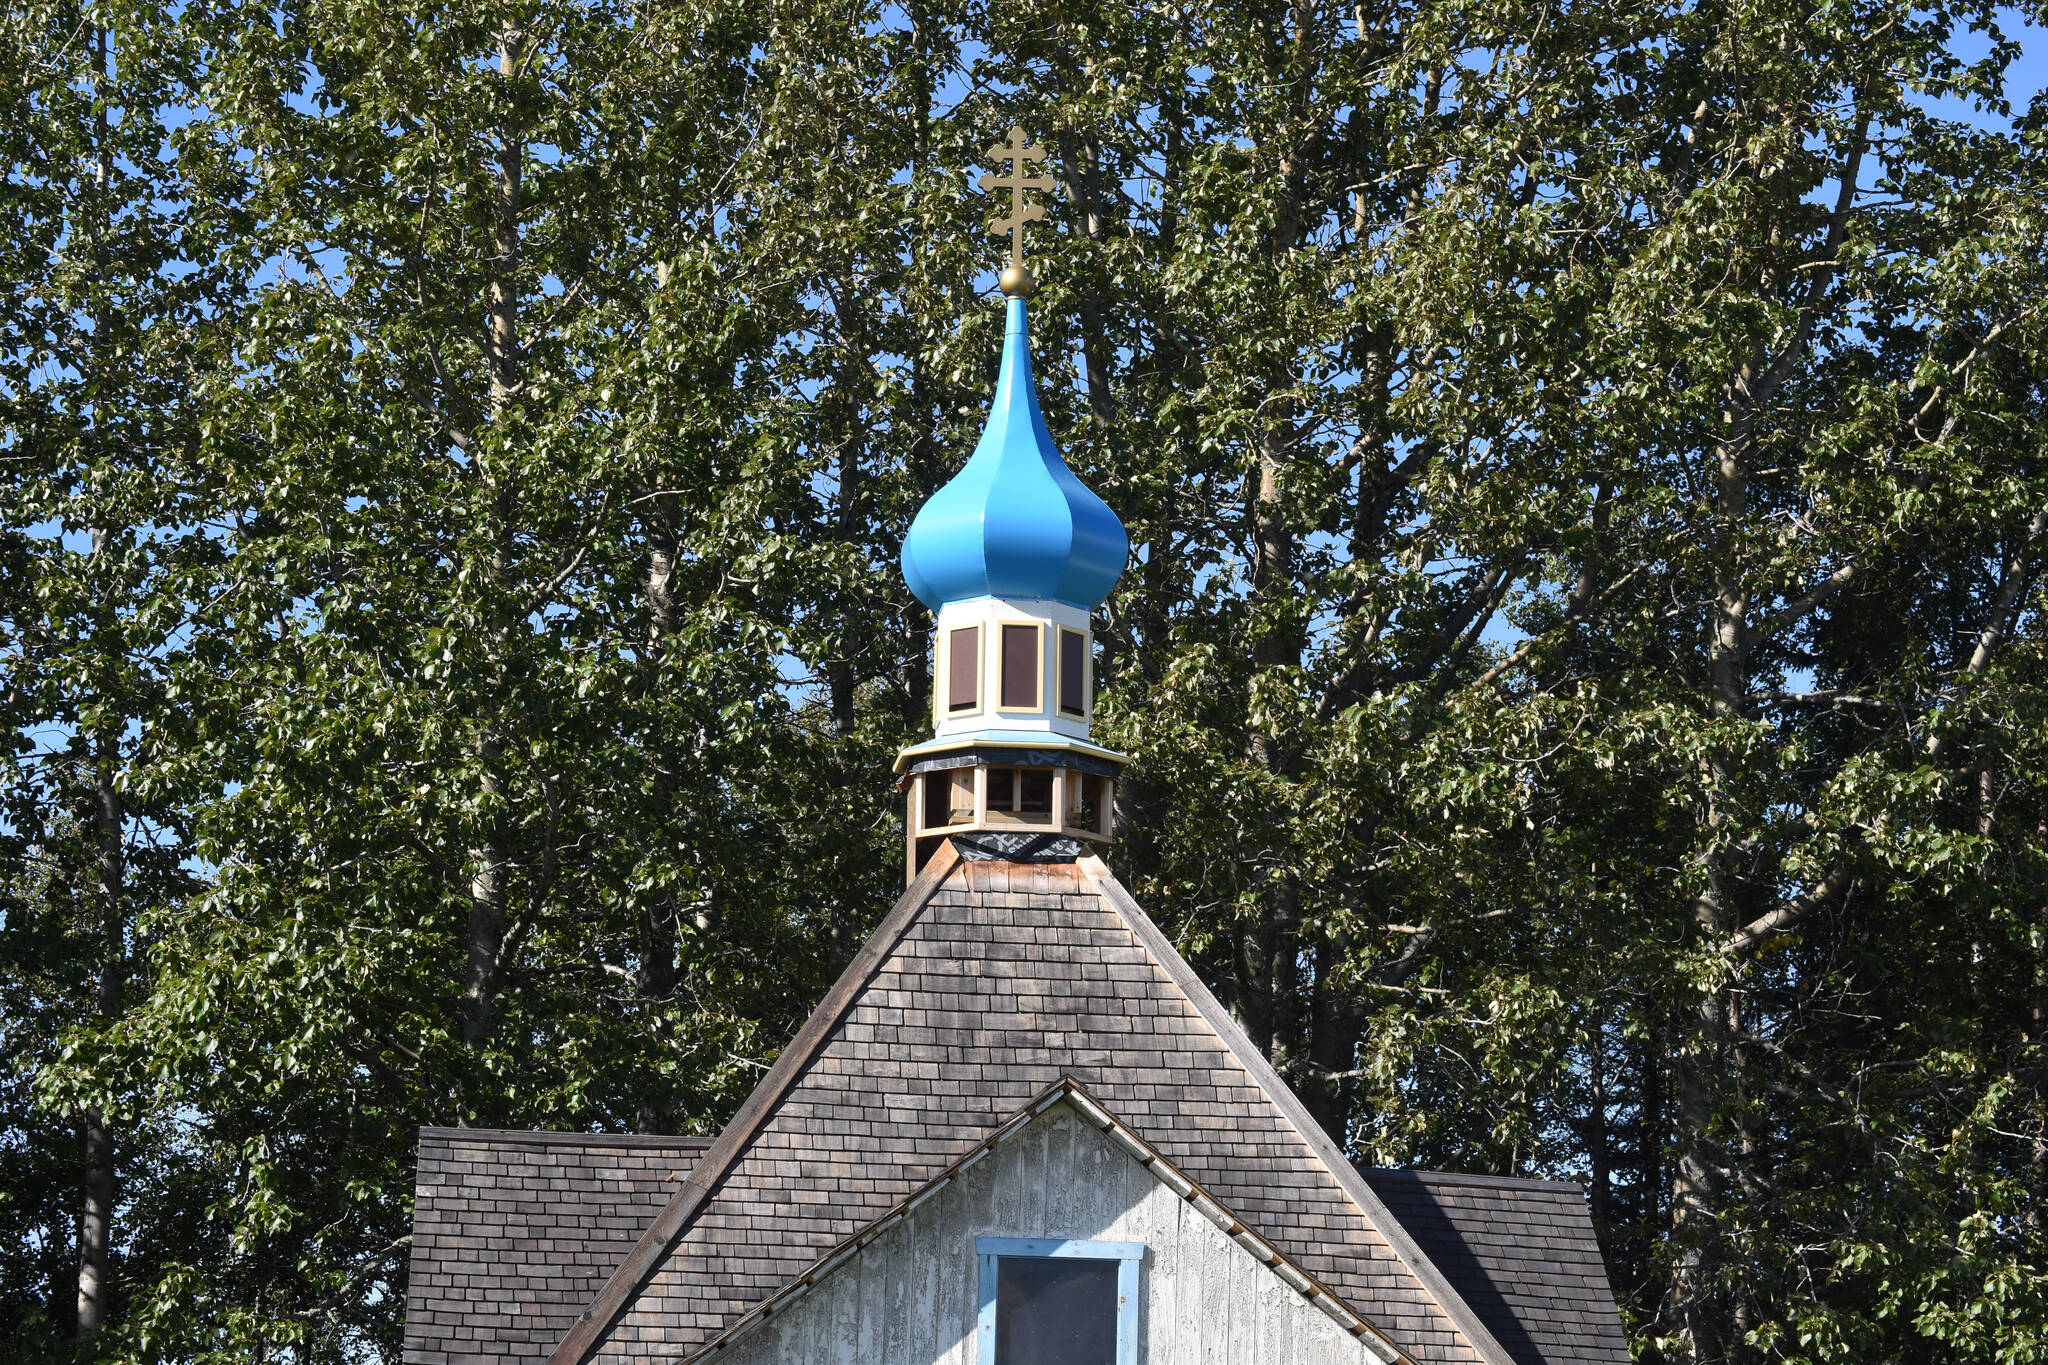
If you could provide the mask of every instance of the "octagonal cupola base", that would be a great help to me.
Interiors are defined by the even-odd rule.
[[[906,801],[905,819],[907,880],[912,880],[947,839],[958,837],[963,848],[1054,849],[1069,841],[1080,848],[1106,845],[1112,836],[1116,787],[1126,756],[1088,743],[1013,745],[977,743],[949,746],[938,740],[904,751],[898,765]]]

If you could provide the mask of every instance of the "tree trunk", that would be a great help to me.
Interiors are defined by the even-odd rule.
[[[852,289],[842,289],[835,298],[841,352],[837,377],[839,430],[831,535],[842,547],[852,547],[860,540],[865,444],[859,395],[865,360],[865,330],[858,311],[860,304]],[[854,665],[854,636],[859,618],[856,603],[844,594],[838,609],[839,642],[826,665],[829,707],[835,734],[844,739],[855,730],[857,674]]]
[[[116,1185],[115,1149],[112,1131],[97,1108],[82,1115],[84,1147],[83,1202],[78,1226],[77,1331],[80,1340],[95,1338],[106,1322],[110,1291],[110,1255]],[[124,807],[115,779],[116,742],[103,736],[96,757],[96,829],[99,851],[96,899],[99,911],[102,958],[96,1004],[99,1019],[110,1025],[123,1011],[125,988],[125,919],[123,908],[126,869],[123,837]],[[93,535],[96,555],[105,537],[95,530]]]
[[[126,966],[124,803],[117,785],[119,747],[118,734],[100,734],[94,744],[94,820],[98,853],[95,898],[99,919],[101,962],[95,1010],[103,1024],[110,1024],[123,1012]],[[109,1312],[111,1247],[116,1189],[116,1158],[112,1131],[102,1111],[93,1108],[81,1115],[84,1163],[77,1251],[76,1331],[80,1340],[91,1340],[103,1329]],[[110,272],[111,212],[109,202],[113,169],[106,101],[98,101],[93,184],[89,214],[92,253],[98,279],[105,280]],[[106,382],[100,349],[108,328],[95,312],[89,386]],[[96,77],[106,79],[110,68],[110,39],[105,27],[95,26],[93,34]],[[90,532],[91,559],[98,568],[108,550],[108,532],[97,527]],[[89,456],[97,435],[97,414],[85,435]],[[110,589],[100,603],[109,618],[116,612]]]
[[[1657,1197],[1664,1188],[1664,1136],[1667,1130],[1666,1101],[1672,1069],[1669,1063],[1668,1031],[1661,1026],[1648,1030],[1637,1053],[1638,1116],[1635,1128],[1635,1156],[1642,1207],[1636,1211],[1635,1223],[1646,1228],[1658,1218]]]
[[[1588,1062],[1589,1072],[1589,1102],[1583,1137],[1588,1156],[1588,1193],[1590,1213],[1597,1233],[1604,1237],[1610,1225],[1611,1216],[1612,1142],[1608,1118],[1609,1090],[1610,1083],[1605,1020],[1596,1017],[1591,1033]]]
[[[2025,1003],[2025,1033],[2035,1051],[2048,1046],[2048,904],[2035,910],[2031,974]],[[2032,1195],[2028,1221],[2036,1236],[2048,1234],[2048,1095],[2036,1085],[2031,1105],[2034,1135],[2029,1156],[2029,1183]],[[2048,849],[2048,819],[2038,821],[2032,834],[2038,845]]]
[[[1297,628],[1270,619],[1296,594],[1293,572],[1298,542],[1286,508],[1287,476],[1295,439],[1293,403],[1277,393],[1268,403],[1269,417],[1261,426],[1257,442],[1253,495],[1249,501],[1253,555],[1251,597],[1255,614],[1268,618],[1254,623],[1253,676],[1299,663],[1302,650]],[[1254,1041],[1277,1063],[1285,1059],[1290,1042],[1278,1016],[1296,987],[1292,936],[1299,918],[1298,891],[1289,872],[1266,872],[1259,922],[1242,935],[1240,961],[1246,1026]],[[1293,764],[1291,756],[1279,737],[1255,726],[1247,733],[1248,756],[1261,768],[1283,779]],[[1294,204],[1296,173],[1292,162],[1284,159],[1280,171],[1288,187],[1271,246],[1276,258],[1291,249],[1299,215]],[[1286,849],[1271,849],[1264,860],[1287,868],[1294,861]],[[1287,375],[1276,374],[1272,386],[1275,391],[1287,388]]]
[[[112,1132],[96,1108],[82,1115],[84,1167],[82,1212],[78,1225],[78,1254],[76,1310],[77,1336],[83,1341],[94,1339],[104,1326],[108,1310],[110,1249],[115,1191],[115,1157]]]
[[[681,557],[678,499],[672,494],[653,494],[639,501],[650,509],[643,519],[650,554],[644,589],[648,617],[643,665],[643,690],[651,694],[658,685],[668,643],[679,625],[674,582]],[[633,983],[644,1008],[657,1008],[672,998],[680,977],[677,959],[682,906],[673,894],[649,899],[640,910],[637,923],[638,969]],[[673,1130],[673,1109],[667,1095],[650,1090],[639,1099],[634,1122],[636,1132],[659,1135]],[[657,757],[650,765],[650,785],[656,810],[671,810],[675,801],[673,777],[668,766]]]
[[[508,845],[503,762],[505,743],[496,718],[487,719],[475,747],[486,814],[486,839],[469,853],[472,865],[466,963],[460,1017],[462,1042],[474,1052],[483,1049],[493,1031],[507,922],[506,904],[511,861]],[[499,206],[495,228],[488,356],[493,414],[501,413],[514,398],[520,381],[519,294],[520,215],[522,211],[523,135],[510,122],[499,130],[498,173]],[[510,527],[516,503],[510,470],[498,473],[494,512],[498,523],[492,570],[497,588],[510,590]],[[499,35],[500,71],[509,83],[518,72],[522,34],[509,28]],[[501,655],[512,624],[508,622],[493,626],[487,645],[493,657]]]
[[[1292,618],[1298,539],[1287,502],[1298,431],[1291,374],[1277,367],[1269,377],[1263,419],[1259,425],[1247,507],[1252,553],[1250,594],[1255,618],[1251,654],[1254,677],[1300,664],[1304,643],[1301,630]],[[1260,917],[1239,936],[1240,1012],[1251,1038],[1277,1066],[1311,1060],[1302,1035],[1305,1024],[1297,947],[1302,920],[1299,884],[1282,812],[1277,812],[1260,853]],[[1301,239],[1304,151],[1294,144],[1293,127],[1299,127],[1308,96],[1305,56],[1313,20],[1312,8],[1300,0],[1289,8],[1291,39],[1278,79],[1291,82],[1295,121],[1273,139],[1279,151],[1274,173],[1280,188],[1273,229],[1263,248],[1273,271],[1281,271]],[[1247,757],[1281,783],[1288,780],[1296,758],[1280,736],[1254,725],[1247,734]]]
[[[2034,1135],[2031,1143],[2029,1179],[2033,1195],[2028,1219],[2036,1235],[2048,1234],[2048,1101],[2037,1087],[2033,1103]],[[2048,1046],[2048,905],[2037,912],[2037,926],[2027,1013],[2029,1039],[2035,1050]],[[2036,835],[2048,844],[2048,829]]]
[[[1675,1059],[1678,1073],[1677,1158],[1671,1194],[1674,1256],[1671,1307],[1674,1323],[1688,1340],[1694,1365],[1724,1360],[1726,1347],[1719,1314],[1721,1155],[1712,1131],[1721,1101],[1719,1086],[1729,1022],[1727,994],[1719,988],[1709,990],[1695,1003]],[[1723,411],[1724,437],[1714,450],[1714,581],[1707,654],[1709,711],[1718,721],[1739,722],[1745,715],[1749,660],[1749,594],[1741,572],[1739,540],[1747,513],[1748,465],[1757,396],[1753,392],[1762,356],[1732,377]],[[1706,887],[1694,900],[1694,916],[1706,944],[1720,943],[1734,926],[1735,860],[1728,850],[1714,847],[1705,860]],[[1740,775],[1735,756],[1717,749],[1707,757],[1707,838],[1714,845],[1733,818]]]
[[[912,332],[909,406],[915,428],[904,465],[913,487],[923,493],[937,487],[936,403],[924,341]],[[904,690],[900,693],[903,723],[914,733],[928,725],[932,706],[932,667],[927,663],[933,623],[929,612],[913,599],[901,614],[900,656],[907,662]],[[912,88],[916,104],[911,162],[911,184],[918,187],[930,162],[933,115],[933,61],[932,26],[923,4],[915,0],[909,5]],[[911,279],[923,280],[920,252],[924,237],[915,233],[910,236]]]
[[[460,1016],[462,1041],[472,1051],[481,1051],[492,1033],[506,924],[505,893],[509,870],[500,805],[505,794],[501,770],[503,743],[495,732],[487,730],[475,747],[482,770],[480,789],[488,809],[489,832],[485,842],[470,851],[475,868],[469,887],[470,908],[467,936],[467,956]]]
[[[1310,1067],[1300,1092],[1306,1107],[1332,1140],[1342,1148],[1348,1135],[1353,1082],[1334,1078],[1354,1070],[1365,1017],[1357,996],[1339,988],[1334,978],[1357,949],[1349,940],[1324,936],[1316,941],[1306,1052]]]

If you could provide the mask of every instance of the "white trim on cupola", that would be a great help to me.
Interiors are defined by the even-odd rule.
[[[1090,613],[1064,603],[984,597],[946,604],[939,613],[933,652],[933,708],[934,740],[947,744],[976,740],[1014,745],[1022,739],[1089,741],[1092,716],[1093,652]],[[1036,653],[1031,668],[1037,692],[1029,705],[1005,704],[1005,627],[1033,627]],[[955,632],[978,628],[976,703],[971,709],[952,709]],[[1078,716],[1060,709],[1060,640],[1066,635],[1079,636],[1083,660],[1082,709]]]

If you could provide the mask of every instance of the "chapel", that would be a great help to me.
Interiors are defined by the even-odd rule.
[[[1282,1365],[1293,1362],[1407,1362],[1411,1365],[1627,1365],[1630,1357],[1582,1191],[1573,1183],[1359,1167],[1319,1125],[1103,861],[1125,757],[1092,739],[1092,614],[1121,575],[1128,549],[1122,523],[1061,461],[1034,393],[1027,311],[1033,284],[1013,227],[1000,374],[982,438],[963,468],[920,510],[901,550],[907,584],[936,614],[933,736],[900,755],[907,889],[723,1131],[715,1139],[423,1128],[403,1347],[407,1365],[814,1365]],[[1012,132],[1013,181],[1014,222],[1034,149]]]

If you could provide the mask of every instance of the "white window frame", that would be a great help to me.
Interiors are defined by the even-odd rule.
[[[1116,1365],[1137,1365],[1139,1273],[1145,1250],[1143,1243],[978,1237],[975,1244],[979,1260],[978,1361],[983,1365],[1003,1365],[996,1357],[996,1318],[999,1263],[1002,1258],[1069,1258],[1118,1262]]]

